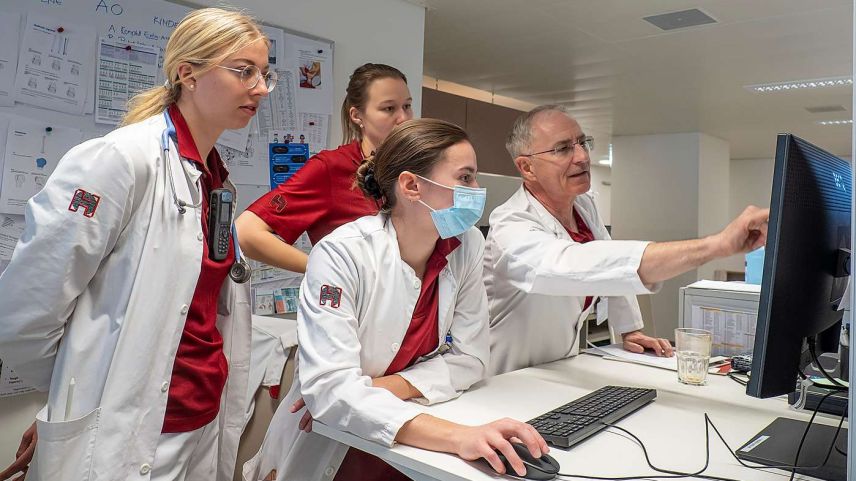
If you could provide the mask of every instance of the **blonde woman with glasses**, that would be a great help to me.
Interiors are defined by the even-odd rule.
[[[3,480],[22,472],[30,480],[230,480],[244,419],[250,340],[249,286],[240,274],[240,255],[228,215],[210,215],[235,199],[229,174],[214,145],[224,130],[244,128],[277,81],[268,64],[269,42],[255,22],[239,12],[210,8],[193,11],[182,20],[168,41],[164,56],[165,84],[135,96],[121,128],[69,150],[43,188],[26,206],[27,227],[10,264],[0,279],[0,349],[4,359],[28,384],[48,392],[48,402],[24,437],[17,461],[0,475]]]

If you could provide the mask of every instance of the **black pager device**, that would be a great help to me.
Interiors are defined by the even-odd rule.
[[[212,190],[210,196],[208,219],[208,238],[209,258],[216,261],[221,261],[227,258],[229,251],[229,246],[231,234],[231,225],[234,200],[234,196],[230,190],[221,188]]]

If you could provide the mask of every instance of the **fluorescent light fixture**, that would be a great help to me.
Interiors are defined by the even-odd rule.
[[[853,122],[852,118],[847,120],[835,120],[817,121],[816,123],[820,125],[828,126],[829,125],[851,125]]]
[[[804,80],[785,82],[772,83],[749,85],[743,87],[748,90],[761,93],[795,90],[847,86],[852,86],[853,82],[852,78],[847,76],[827,78]]]
[[[607,166],[611,166],[612,164],[612,157],[613,147],[611,143],[610,143],[608,147],[608,158],[599,160],[599,164],[602,165]]]

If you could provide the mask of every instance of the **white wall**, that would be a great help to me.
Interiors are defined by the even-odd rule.
[[[697,234],[698,222],[699,134],[693,133],[613,137],[612,194],[612,233],[614,238],[659,241],[694,238]],[[650,334],[668,338],[673,338],[672,329],[677,326],[678,299],[677,294],[679,288],[696,280],[696,270],[664,282],[661,292],[652,296],[651,300],[654,325],[646,325],[645,330]]]
[[[591,190],[594,195],[596,205],[599,213],[605,225],[611,225],[611,195],[612,190],[611,183],[611,169],[607,167],[592,164],[590,172],[591,174]]]
[[[477,224],[480,226],[488,225],[489,217],[492,211],[511,197],[522,185],[522,181],[520,177],[502,175],[478,172],[477,175],[477,181],[480,187],[487,189],[487,198],[483,214]]]
[[[699,149],[698,204],[698,228],[697,237],[702,237],[718,232],[727,225],[730,219],[729,203],[730,179],[730,145],[726,141],[701,133]],[[698,268],[698,279],[713,279],[715,270],[724,268],[727,262],[723,259],[713,261]]]
[[[355,68],[367,62],[388,64],[399,69],[407,76],[416,117],[421,114],[421,85],[422,81],[425,9],[404,0],[292,0],[286,2],[275,2],[268,0],[230,0],[229,4],[246,10],[263,23],[291,29],[334,41],[334,76],[335,106],[341,106],[349,77]],[[338,114],[333,115],[329,146],[334,147],[341,143],[342,134]],[[219,6],[224,3],[220,0],[195,0],[187,4],[202,6]]]
[[[740,159],[731,161],[730,176],[729,215],[732,219],[740,214],[749,204],[764,208],[769,207],[770,203],[774,162],[772,158],[764,159]],[[744,255],[736,255],[723,260],[722,265],[725,270],[744,271]]]
[[[726,142],[702,133],[681,133],[637,136],[618,136],[613,138],[613,153],[611,201],[611,219],[614,238],[659,241],[692,239],[720,230],[728,221],[729,163],[729,147]],[[700,274],[712,277],[714,265],[698,270],[692,270],[665,282],[659,293],[652,296],[651,300],[654,325],[646,325],[646,332],[671,339],[678,320],[678,289],[697,280]]]

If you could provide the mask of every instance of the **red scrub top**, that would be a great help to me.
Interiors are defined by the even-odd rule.
[[[204,163],[185,120],[177,107],[173,104],[168,111],[176,130],[176,140],[180,157],[191,161],[202,173],[200,180],[202,188],[202,230],[204,237],[201,270],[187,315],[173,366],[162,433],[173,433],[189,432],[205,426],[215,419],[219,411],[221,397],[228,373],[228,363],[223,351],[223,338],[216,326],[218,298],[222,286],[234,261],[234,248],[230,242],[228,257],[221,261],[213,261],[208,254],[208,198],[211,190],[221,188],[228,175],[227,171],[216,149],[212,149]],[[156,324],[159,319],[151,319]]]
[[[293,244],[303,232],[307,232],[313,244],[340,226],[364,216],[377,214],[379,207],[375,201],[364,196],[361,190],[354,186],[355,174],[363,159],[359,140],[332,150],[325,150],[314,156],[288,180],[254,202],[248,209],[262,219],[287,243]]]

